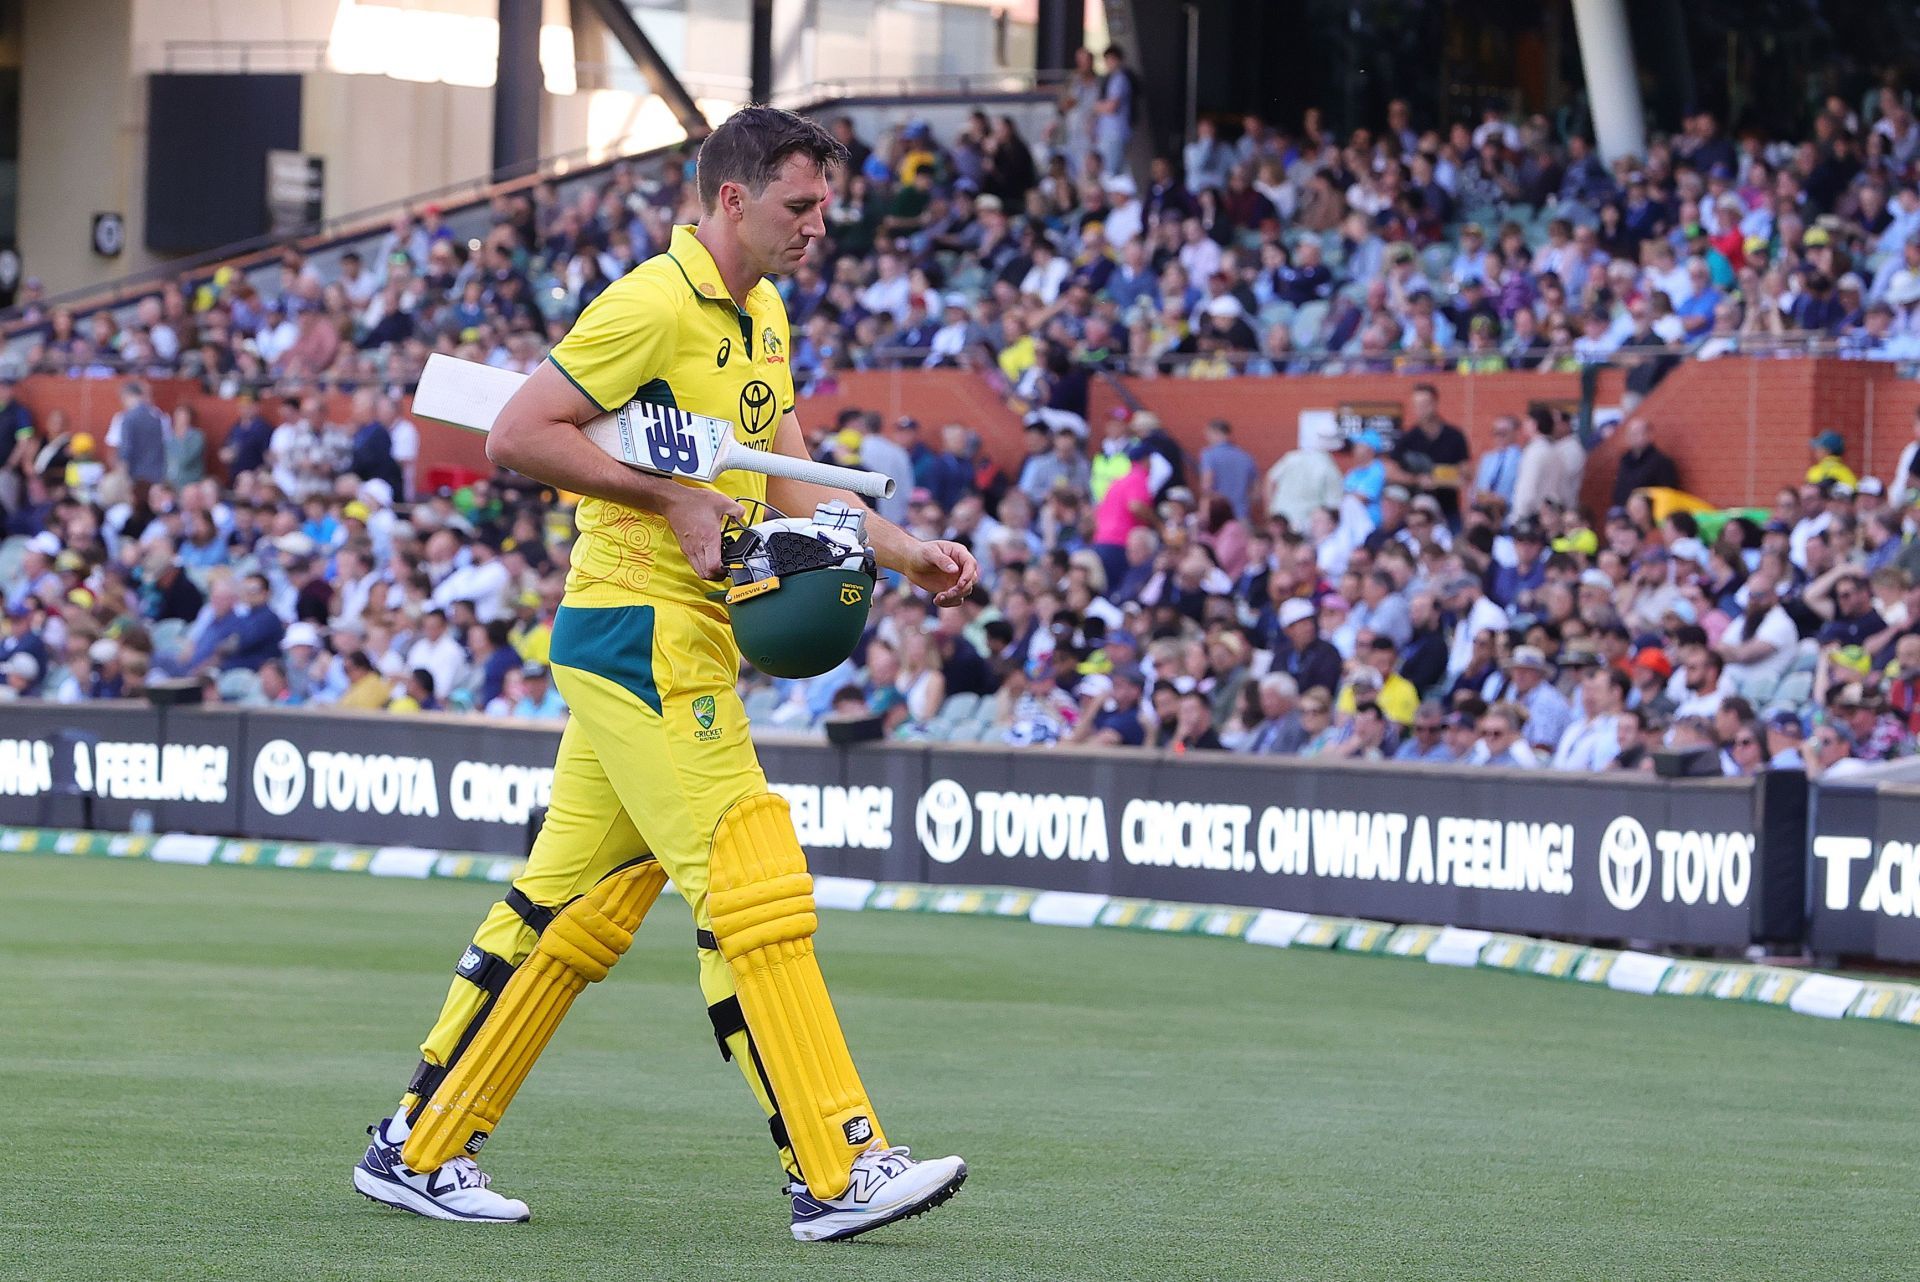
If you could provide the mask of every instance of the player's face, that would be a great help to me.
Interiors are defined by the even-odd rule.
[[[765,272],[783,275],[794,273],[801,264],[812,242],[824,236],[824,210],[831,194],[825,174],[807,155],[792,154],[759,196],[746,198],[740,228],[741,239]]]

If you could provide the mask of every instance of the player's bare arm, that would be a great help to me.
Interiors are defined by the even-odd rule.
[[[726,518],[745,515],[739,503],[723,492],[627,468],[581,435],[580,427],[605,413],[578,390],[559,369],[544,361],[510,400],[487,437],[487,454],[494,463],[558,488],[664,515],[695,573],[710,579],[720,573],[719,537]]]
[[[945,540],[921,540],[874,513],[868,513],[866,528],[876,556],[881,565],[904,574],[913,583],[932,595],[936,605],[944,607],[959,604],[972,590],[979,580],[979,568],[971,552],[962,544]],[[824,501],[858,502],[845,491],[782,478],[771,478],[768,483],[768,502],[780,511],[795,513],[811,512]],[[776,431],[773,449],[805,458],[804,440],[796,412],[786,414]]]

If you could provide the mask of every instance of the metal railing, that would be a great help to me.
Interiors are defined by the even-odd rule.
[[[281,73],[325,70],[330,41],[316,39],[196,40],[167,40],[162,45],[164,69],[170,73],[198,72]]]

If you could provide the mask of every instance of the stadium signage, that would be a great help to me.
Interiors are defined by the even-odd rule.
[[[891,787],[770,783],[770,787],[788,801],[799,841],[810,849],[888,850],[893,844],[894,795]]]
[[[71,780],[70,793],[124,801],[183,801],[219,804],[227,799],[229,765],[227,748],[218,745],[75,739],[69,742],[70,759],[57,763],[53,745],[46,740],[0,739],[0,795],[35,797],[56,791],[56,764],[62,768],[61,778]]]
[[[1801,937],[1808,858],[1804,779],[1680,780],[1257,760],[1226,756],[889,744],[838,747],[767,737],[760,754],[769,785],[786,797],[817,874],[943,885],[999,885],[1563,936],[1722,947]],[[19,707],[0,709],[0,822],[124,828],[141,808],[163,829],[276,839],[522,854],[551,791],[557,728],[434,716],[403,717],[278,711]],[[1846,869],[1846,914],[1897,924],[1920,933],[1920,800],[1892,829],[1876,834],[1873,816],[1827,835],[1869,840],[1874,858],[1828,844],[1816,865]],[[84,741],[90,811],[77,808],[75,733]]]
[[[1820,787],[1812,809],[1809,839],[1809,943],[1820,953],[1871,955],[1880,959],[1920,962],[1920,798],[1900,792],[1877,792],[1868,788]]]

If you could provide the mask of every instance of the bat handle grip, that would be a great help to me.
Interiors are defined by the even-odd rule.
[[[881,473],[818,462],[774,451],[743,450],[728,459],[732,466],[773,476],[848,490],[866,497],[877,499],[891,497],[896,487],[893,479]]]

